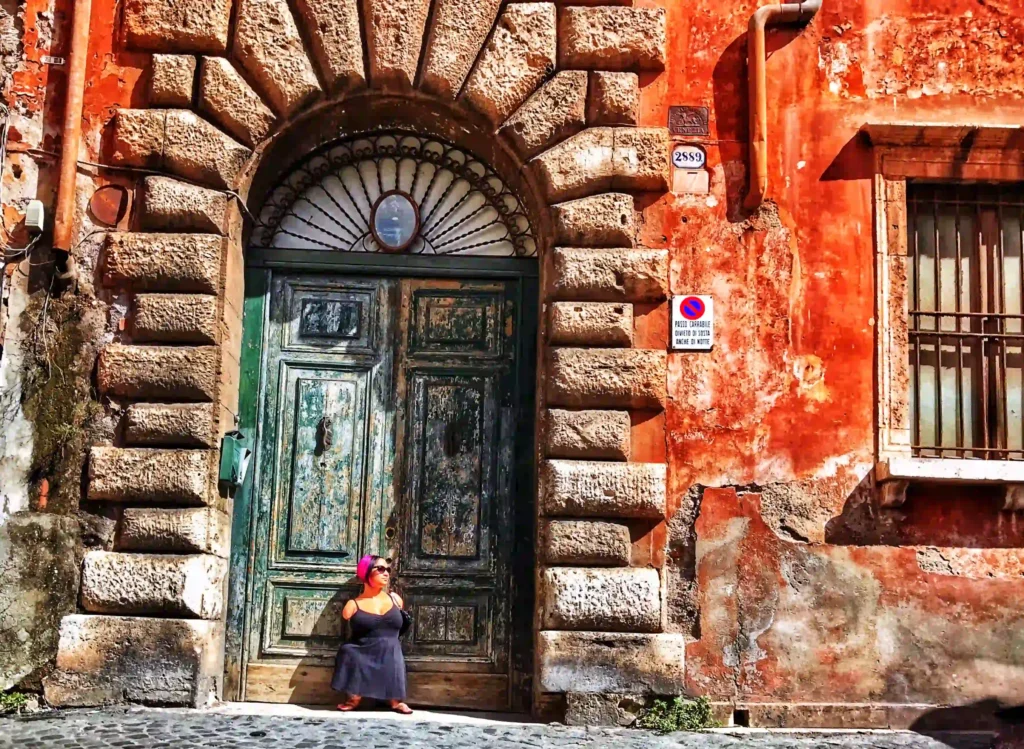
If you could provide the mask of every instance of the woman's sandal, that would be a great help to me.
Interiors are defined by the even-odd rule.
[[[362,699],[358,697],[353,697],[355,698],[351,698],[345,702],[337,705],[337,709],[344,712],[351,711],[355,710],[359,705]]]
[[[397,713],[405,715],[410,715],[413,711],[403,702],[399,702],[391,706],[391,710]]]

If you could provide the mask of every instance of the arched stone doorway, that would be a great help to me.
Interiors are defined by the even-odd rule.
[[[112,507],[120,526],[112,549],[88,553],[82,572],[82,613],[63,619],[57,669],[45,685],[50,703],[70,706],[122,700],[199,705],[215,697],[239,698],[247,585],[229,584],[228,547],[251,550],[250,513],[233,511],[233,498],[218,481],[219,439],[238,425],[251,386],[240,365],[254,341],[243,340],[242,315],[250,300],[269,298],[247,286],[245,252],[254,226],[243,204],[257,209],[295,162],[340,139],[398,129],[453,145],[490,167],[521,201],[538,253],[540,298],[537,403],[528,405],[543,423],[529,496],[536,496],[537,597],[526,607],[537,655],[507,673],[531,674],[534,703],[545,694],[679,692],[683,683],[683,634],[665,632],[660,550],[667,507],[664,443],[668,252],[642,245],[635,195],[649,203],[667,189],[668,141],[664,127],[640,127],[641,75],[664,65],[665,15],[662,9],[494,0],[147,0],[124,7],[124,38],[129,50],[153,52],[147,93],[139,107],[116,112],[110,134],[110,162],[159,173],[141,179],[132,225],[107,236],[98,276],[112,297],[123,294],[131,308],[126,322],[103,347],[96,369],[97,392],[124,420],[109,444],[92,447],[86,484],[89,501]],[[370,266],[382,253],[290,249],[289,272],[322,273],[326,255],[347,260],[327,274],[397,284],[396,276]],[[403,277],[463,279],[478,276],[480,259],[405,252]],[[503,285],[522,277],[493,266]],[[487,263],[524,263],[515,258],[486,258]],[[249,272],[265,272],[253,255]]]
[[[509,183],[478,156],[455,144],[404,128],[366,132],[330,142],[288,167],[264,199],[248,241],[239,427],[255,447],[254,474],[235,498],[235,529],[249,522],[233,543],[232,584],[246,589],[231,602],[229,640],[241,646],[228,660],[237,699],[315,704],[335,699],[328,685],[334,654],[345,633],[340,607],[359,587],[353,572],[362,553],[392,557],[398,587],[415,621],[404,642],[412,703],[499,711],[528,707],[532,654],[534,475],[533,452],[538,245],[516,173]]]

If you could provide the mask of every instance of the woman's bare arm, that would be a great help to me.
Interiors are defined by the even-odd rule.
[[[357,610],[357,605],[354,599],[348,600],[342,610],[342,618],[347,621],[353,617]]]

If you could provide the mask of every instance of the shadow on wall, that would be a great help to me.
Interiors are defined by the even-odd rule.
[[[910,725],[910,730],[926,735],[941,734],[945,732],[962,731],[990,731],[996,734],[994,742],[985,744],[993,749],[1021,749],[1024,745],[1024,706],[1005,707],[996,700],[981,700],[967,705],[933,709],[923,714]],[[942,741],[952,747],[978,747],[977,738],[963,737],[963,744],[955,738],[943,734]]]
[[[906,501],[901,507],[883,508],[877,501],[873,478],[869,473],[848,497],[841,513],[827,522],[825,528],[825,543],[846,546],[919,546],[1010,549],[1024,547],[1024,522],[1016,514],[1004,511],[1001,487],[984,485],[966,486],[940,484],[914,483],[908,488]]]

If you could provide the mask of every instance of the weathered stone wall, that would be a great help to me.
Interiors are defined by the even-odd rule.
[[[229,550],[227,504],[214,485],[215,448],[235,417],[242,285],[240,197],[267,168],[261,150],[303,143],[300,123],[352,95],[443,101],[461,129],[493,142],[535,190],[543,222],[542,355],[539,398],[538,583],[535,679],[537,703],[569,692],[570,719],[585,720],[597,695],[707,694],[723,706],[744,705],[753,723],[906,722],[932,705],[996,699],[1021,702],[1023,646],[1007,633],[1020,630],[1017,553],[1024,544],[1024,529],[985,488],[913,487],[902,508],[881,509],[872,477],[875,456],[873,154],[857,131],[869,121],[1020,123],[1022,73],[1014,66],[1024,35],[1012,1],[967,2],[829,0],[809,29],[769,34],[770,201],[750,216],[741,207],[747,179],[746,24],[757,3],[651,0],[572,3],[427,0],[129,0],[122,15],[106,0],[96,5],[85,151],[113,165],[161,172],[110,176],[132,190],[134,211],[107,235],[78,249],[85,282],[109,308],[95,384],[111,427],[96,439],[83,480],[86,499],[117,521],[111,548],[85,554],[80,614],[65,618],[48,698],[58,705],[130,700],[200,704],[221,688],[223,562]],[[681,104],[709,107],[709,194],[669,194],[667,108]],[[707,354],[667,354],[668,298],[673,293],[712,293],[718,314],[715,350]],[[99,181],[82,184],[83,201]]]

